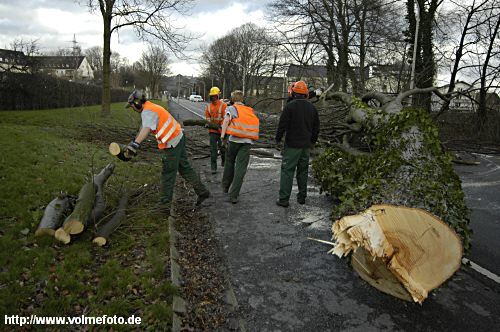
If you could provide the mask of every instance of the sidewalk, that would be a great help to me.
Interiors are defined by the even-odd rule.
[[[472,271],[462,269],[446,284],[430,295],[423,305],[408,303],[381,293],[360,279],[346,261],[326,253],[331,247],[306,239],[311,237],[329,240],[331,236],[329,213],[332,202],[314,186],[314,181],[310,177],[307,202],[303,207],[295,202],[297,187],[293,190],[290,207],[286,209],[275,205],[279,186],[280,161],[252,156],[241,192],[239,204],[227,203],[227,195],[222,193],[220,182],[223,170],[219,167],[217,175],[210,175],[209,159],[199,160],[194,163],[213,196],[206,205],[217,239],[221,246],[229,281],[234,289],[240,308],[240,314],[248,331],[331,331],[346,330],[365,331],[388,330],[490,330],[500,325],[500,295],[498,286]]]

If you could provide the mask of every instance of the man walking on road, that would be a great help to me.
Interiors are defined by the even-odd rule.
[[[296,174],[298,189],[297,202],[304,205],[307,194],[307,188],[310,148],[317,141],[319,132],[319,117],[315,106],[306,99],[309,92],[307,86],[304,81],[298,81],[293,86],[292,90],[293,100],[286,104],[281,115],[276,135],[276,142],[280,143],[285,132],[286,133],[284,150],[282,156],[279,198],[276,202],[277,206],[288,207],[293,183],[293,177],[296,169]]]
[[[189,163],[185,148],[185,138],[180,125],[166,109],[158,105],[146,100],[145,95],[135,90],[129,97],[126,107],[130,107],[135,111],[141,114],[142,123],[142,127],[136,137],[127,147],[131,154],[136,155],[141,143],[146,139],[150,132],[156,137],[158,144],[158,148],[161,152],[161,157],[163,164],[161,176],[161,195],[158,209],[162,212],[169,214],[171,206],[177,172],[178,171],[182,177],[192,185],[198,197],[195,205],[199,205],[211,195]]]
[[[231,203],[236,204],[238,200],[239,193],[248,167],[250,152],[250,148],[254,140],[258,140],[259,130],[259,120],[251,107],[246,106],[242,103],[243,99],[243,91],[235,90],[231,95],[231,101],[235,103],[231,106],[227,107],[221,133],[221,139],[224,139],[226,133],[230,135],[222,181],[222,186],[225,193],[229,192],[230,199]]]
[[[205,113],[205,117],[207,121],[221,127],[226,109],[227,105],[219,99],[220,92],[220,88],[213,86],[209,92],[210,104],[206,106]],[[216,174],[217,168],[217,162],[218,150],[220,150],[221,156],[221,166],[224,167],[225,157],[225,147],[222,143],[221,136],[221,129],[209,129],[210,143],[211,168],[212,174]]]

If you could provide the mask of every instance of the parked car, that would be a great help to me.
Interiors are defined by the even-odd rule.
[[[203,98],[199,95],[191,95],[189,98],[190,101],[197,102],[203,102]]]

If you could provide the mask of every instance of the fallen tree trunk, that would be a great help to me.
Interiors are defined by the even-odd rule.
[[[95,224],[102,217],[105,210],[106,204],[104,196],[104,184],[113,173],[115,168],[115,164],[111,163],[101,170],[101,172],[93,177],[93,181],[97,188],[96,196],[94,206],[91,214],[89,218],[86,223],[87,225],[91,222]]]
[[[460,240],[454,231],[437,217],[423,210],[389,205],[374,205],[369,209],[359,214],[342,218],[333,224],[332,229],[337,245],[330,251],[340,257],[348,255],[351,251],[355,252],[352,257],[352,265],[361,277],[379,290],[406,300],[412,299],[416,302],[422,303],[427,297],[429,292],[445,282],[461,266],[462,248]]]
[[[70,202],[69,197],[65,194],[61,194],[50,202],[46,207],[38,228],[35,232],[35,236],[40,236],[45,235],[54,236],[55,230],[60,227],[63,221],[64,216],[68,211],[70,207]]]
[[[332,220],[340,220],[346,216],[359,214],[374,205],[383,204],[423,209],[438,217],[453,229],[460,237],[466,250],[470,247],[469,211],[466,205],[461,183],[452,166],[452,156],[443,150],[437,127],[427,112],[423,110],[402,107],[404,98],[416,93],[435,91],[435,87],[430,89],[416,89],[402,93],[395,98],[377,93],[371,93],[364,96],[362,100],[343,93],[329,92],[327,97],[340,101],[349,107],[344,127],[352,130],[343,135],[341,144],[332,144],[319,156],[313,160],[313,172],[321,187],[341,202],[333,207]],[[382,271],[385,261],[374,252],[366,251],[370,257],[363,251],[354,255],[353,265],[367,281],[371,277],[371,284],[384,283],[390,285],[394,284],[394,278],[376,281],[375,275],[381,278],[393,272]],[[420,302],[427,296],[423,290],[435,287],[414,288],[413,282],[408,281],[412,297]],[[446,265],[449,259],[445,250],[437,250],[435,254]],[[398,233],[392,234],[393,238],[403,238],[413,231],[398,229]],[[370,107],[367,103],[375,99],[380,106]],[[410,255],[421,252],[416,245]],[[424,218],[416,218],[415,222],[425,222]],[[401,283],[403,275],[395,278]],[[380,241],[377,237],[366,241]],[[390,294],[401,294],[400,289]],[[324,108],[330,107],[325,103]]]
[[[208,126],[207,129],[219,130],[220,128],[220,126],[210,122],[206,120],[200,119],[187,119],[189,120],[184,120],[183,123],[184,126],[203,126],[201,127]]]
[[[126,217],[126,209],[128,202],[129,197],[128,192],[125,192],[121,198],[119,202],[117,210],[114,216],[107,222],[103,225],[98,227],[95,238],[93,239],[93,243],[97,244],[97,245],[102,247],[107,243],[112,232],[113,232],[125,221]]]

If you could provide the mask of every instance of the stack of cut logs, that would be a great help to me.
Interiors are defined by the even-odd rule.
[[[53,236],[62,243],[67,244],[71,242],[71,236],[80,234],[91,225],[96,225],[98,221],[102,219],[106,206],[103,189],[105,183],[114,171],[115,165],[111,163],[104,167],[100,173],[92,177],[91,181],[83,185],[79,193],[75,204],[72,204],[70,197],[64,194],[59,195],[47,205],[40,223],[35,235],[38,236],[46,235]],[[93,242],[100,246],[104,246],[108,241],[110,235],[126,219],[126,208],[129,196],[127,192],[123,192],[116,211],[112,218],[96,227],[95,236]]]

